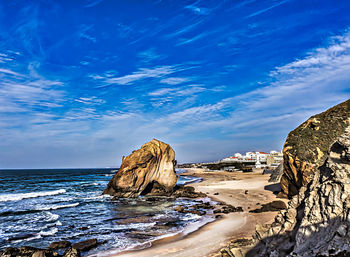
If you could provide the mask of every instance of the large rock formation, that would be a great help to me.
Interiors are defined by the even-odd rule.
[[[103,193],[118,197],[136,197],[140,195],[169,195],[176,185],[177,179],[174,166],[176,165],[174,150],[167,144],[155,139],[143,145],[140,149],[135,151],[123,160],[121,167],[111,180]]]
[[[350,99],[324,112],[311,117],[297,128],[289,133],[283,149],[284,161],[283,174],[281,180],[281,185],[283,193],[290,197],[297,194],[300,188],[308,184],[312,179],[314,171],[323,164],[329,154],[330,145],[341,135],[345,132],[346,127],[349,125],[350,117]]]
[[[276,217],[273,225],[262,225],[257,228],[256,238],[260,243],[245,256],[320,256],[350,256],[350,132],[348,128],[343,135],[339,137],[329,149],[330,154],[322,166],[318,168],[314,168],[310,170],[313,175],[312,182],[306,186],[301,187],[298,194],[289,202],[288,209],[280,212]]]

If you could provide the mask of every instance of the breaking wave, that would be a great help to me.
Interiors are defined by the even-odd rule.
[[[24,199],[40,197],[45,196],[49,196],[66,193],[66,190],[64,189],[58,189],[60,190],[51,191],[33,192],[27,193],[9,194],[0,194],[0,202],[15,201],[19,201]]]

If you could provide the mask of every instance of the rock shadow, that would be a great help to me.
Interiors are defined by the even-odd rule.
[[[324,257],[328,256],[335,257],[335,256],[340,257],[350,256],[350,222],[345,220],[340,217],[335,218],[330,220],[329,219],[327,227],[324,222],[302,227],[304,231],[309,231],[308,235],[306,236],[298,231],[301,228],[297,225],[293,230],[286,233],[276,235],[269,237],[261,238],[256,245],[245,254],[246,257],[251,257],[256,256],[261,257],[280,256],[278,257],[289,256],[311,256]]]

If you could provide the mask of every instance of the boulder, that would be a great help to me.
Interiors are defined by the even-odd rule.
[[[98,244],[97,239],[90,239],[86,240],[76,243],[73,244],[72,247],[73,248],[79,251],[87,251],[95,247],[97,247]]]
[[[123,159],[122,164],[118,172],[113,177],[104,191],[104,194],[107,194],[118,197],[136,197],[140,195],[170,195],[176,185],[177,179],[175,168],[176,163],[174,150],[167,144],[155,139],[143,145],[142,147]]]
[[[287,207],[286,203],[280,200],[276,200],[266,204],[263,204],[261,208],[249,211],[249,212],[254,213],[268,212],[273,211],[277,211],[282,210],[287,208]]]
[[[67,248],[71,246],[71,243],[68,241],[59,241],[57,242],[53,242],[49,245],[49,249],[58,249]]]
[[[174,188],[174,192],[171,195],[175,197],[193,198],[203,198],[207,195],[201,192],[196,192],[194,187],[190,186],[177,186]]]
[[[311,182],[315,171],[319,167],[323,164],[329,154],[330,147],[339,136],[345,133],[345,130],[349,124],[350,120],[350,99],[340,104],[331,108],[324,112],[311,117],[294,130],[290,132],[284,145],[283,154],[284,161],[283,166],[283,173],[281,181],[282,192],[290,198],[298,193],[300,188]]]
[[[67,249],[64,253],[63,257],[79,257],[81,256],[80,251],[74,248],[71,248]]]
[[[59,256],[58,253],[50,250],[41,249],[28,246],[23,246],[19,248],[15,248],[11,247],[5,249],[0,255],[2,257],[49,257],[55,257]]]

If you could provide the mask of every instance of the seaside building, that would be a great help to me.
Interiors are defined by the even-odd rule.
[[[279,164],[282,160],[283,162],[283,154],[280,152],[272,150],[268,153],[260,151],[250,152],[246,152],[244,155],[240,153],[235,153],[234,155],[224,158],[218,162],[225,163],[254,163],[256,168],[262,168],[266,166],[266,165],[270,165]]]
[[[281,152],[274,151],[270,151],[270,153],[267,157],[266,162],[267,165],[277,165],[282,162],[283,162],[283,153]]]

